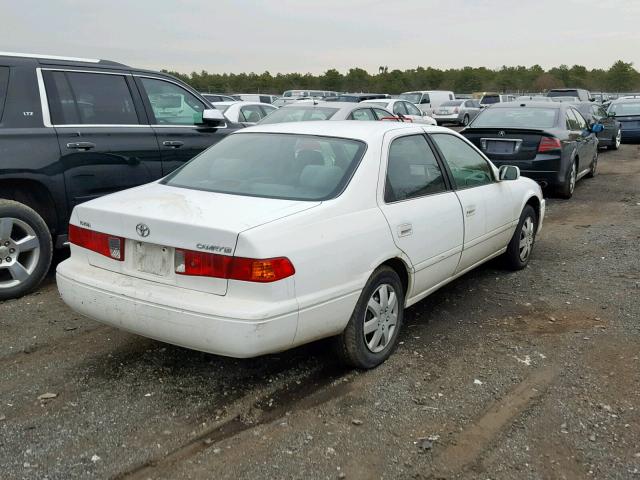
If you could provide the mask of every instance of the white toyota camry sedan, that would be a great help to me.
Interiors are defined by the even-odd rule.
[[[255,126],[233,133],[160,181],[92,200],[74,208],[69,229],[72,256],[57,267],[57,283],[63,300],[81,314],[134,333],[197,350],[235,357],[249,357],[280,351],[325,337],[334,337],[335,350],[346,363],[363,368],[375,367],[386,359],[396,346],[403,323],[403,310],[483,262],[501,255],[510,268],[524,268],[530,260],[535,238],[541,227],[546,207],[538,184],[520,176],[517,167],[497,168],[469,142],[450,129],[389,122],[324,121]]]

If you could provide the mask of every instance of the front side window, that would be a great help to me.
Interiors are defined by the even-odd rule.
[[[6,94],[8,89],[9,67],[0,66],[0,122],[2,119],[3,111],[6,98]]]
[[[378,119],[374,117],[372,110],[365,108],[363,109],[354,110],[349,116],[349,120],[364,121],[374,121]]]
[[[407,102],[403,102],[408,114],[410,115],[421,116],[421,112],[420,111],[416,106],[412,104]]]
[[[57,125],[72,124],[95,125],[132,125],[139,124],[138,118],[133,101],[125,76],[121,75],[75,72],[52,71],[46,72],[45,79],[49,96],[50,107],[53,123]]]
[[[183,88],[173,83],[167,81],[142,77],[141,80],[152,108],[152,112],[155,119],[154,124],[161,125],[195,125],[202,124],[202,113],[206,107],[202,102],[189,92]]]
[[[167,185],[206,191],[248,196],[283,199],[318,201],[334,198],[344,189],[363,156],[366,146],[363,142],[349,139],[291,134],[245,133],[231,135],[217,143],[163,181]]]
[[[457,187],[460,189],[480,186],[488,184],[493,182],[493,173],[488,163],[485,158],[465,141],[453,135],[447,134],[433,134],[431,136],[441,152],[450,170]]]
[[[240,108],[240,112],[239,119],[242,122],[252,123],[256,123],[261,120],[264,116],[262,109],[257,105],[248,105]]]
[[[393,113],[397,115],[398,114],[406,115],[407,111],[405,107],[404,102],[396,102],[393,106]]]
[[[412,135],[395,139],[391,144],[389,151],[386,182],[385,187],[385,202],[390,203],[442,192],[447,189],[442,172],[438,164],[434,154],[423,135]]]
[[[402,93],[399,97],[400,99],[408,101],[415,104],[420,103],[421,103],[421,96],[422,98],[426,97],[427,98],[427,102],[422,102],[424,103],[428,103],[428,95],[422,96],[420,92],[408,92],[406,93]]]

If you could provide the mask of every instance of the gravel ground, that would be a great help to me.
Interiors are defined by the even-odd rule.
[[[493,262],[461,278],[407,311],[407,321],[398,350],[383,366],[365,373],[337,366],[324,341],[281,354],[250,360],[234,360],[190,351],[116,331],[74,314],[60,302],[52,274],[38,293],[0,304],[0,473],[2,479],[160,478],[409,479],[581,479],[585,478],[640,479],[640,261],[637,253],[640,236],[640,145],[625,145],[617,152],[601,152],[598,177],[580,181],[572,201],[548,200],[547,217],[529,268],[512,274]]]

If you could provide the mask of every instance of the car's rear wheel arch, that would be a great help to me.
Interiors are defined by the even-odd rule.
[[[41,216],[51,231],[55,231],[58,221],[58,217],[54,201],[49,191],[42,183],[32,180],[24,180],[4,180],[0,181],[0,190],[4,199],[11,200],[24,204],[32,209]]]
[[[403,289],[405,297],[407,296],[409,289],[410,285],[410,281],[409,268],[405,261],[398,257],[394,257],[387,260],[377,267],[378,268],[385,265],[391,268],[396,272],[400,279]]]

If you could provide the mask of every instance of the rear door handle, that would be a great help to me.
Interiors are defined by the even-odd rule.
[[[163,146],[164,146],[172,148],[179,148],[184,145],[184,142],[180,141],[165,141],[163,142]]]
[[[89,150],[94,148],[97,146],[93,143],[89,142],[72,142],[65,144],[68,149]]]
[[[412,228],[412,224],[403,224],[397,227],[398,234],[398,237],[403,237],[411,235],[413,232]]]

